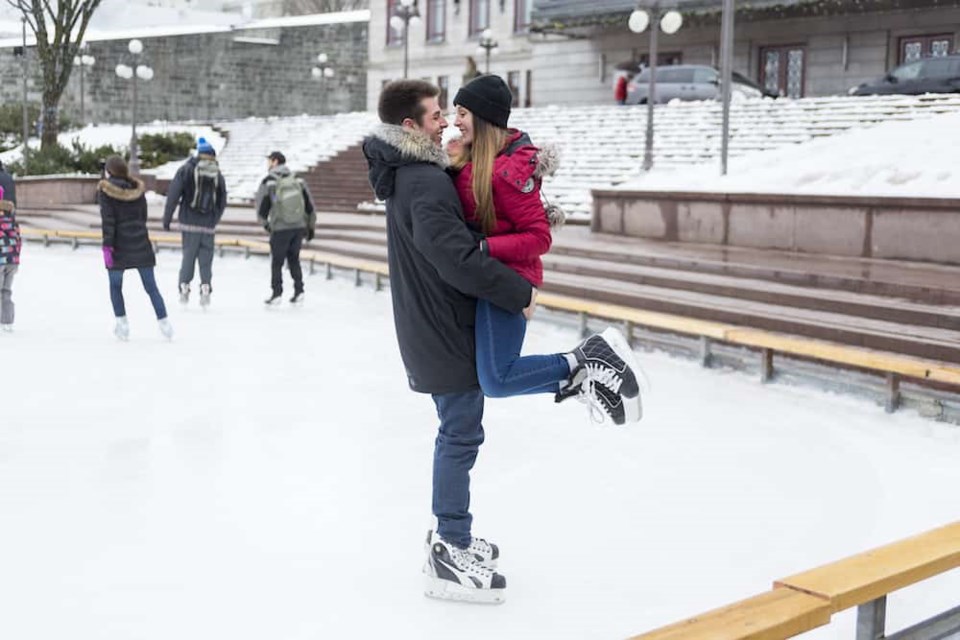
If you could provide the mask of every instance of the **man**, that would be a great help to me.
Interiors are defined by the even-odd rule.
[[[17,204],[16,193],[16,188],[14,179],[6,170],[2,162],[0,162],[0,187],[5,195],[4,194],[4,199],[12,203],[15,208]]]
[[[308,189],[303,181],[296,177],[286,165],[286,159],[283,153],[274,150],[268,157],[269,173],[260,184],[256,197],[258,219],[270,234],[272,295],[264,302],[269,305],[279,304],[282,294],[282,268],[285,260],[294,281],[294,294],[290,301],[295,304],[302,302],[304,291],[303,276],[300,261],[300,251],[305,237],[308,241],[314,238],[316,219],[314,203]]]
[[[227,195],[224,179],[219,169],[214,147],[202,136],[197,143],[197,154],[182,165],[169,186],[163,220],[163,229],[169,232],[174,211],[179,206],[178,220],[182,236],[182,263],[179,278],[180,303],[188,303],[196,264],[199,263],[200,277],[200,304],[204,307],[209,305],[211,292],[212,270],[216,228],[224,213]]]
[[[439,526],[427,536],[426,594],[435,597],[484,602],[503,602],[506,579],[492,570],[500,553],[496,546],[471,535],[469,475],[484,437],[482,421],[484,398],[476,374],[474,325],[476,298],[483,298],[512,313],[531,312],[537,291],[519,274],[481,252],[480,238],[465,225],[457,192],[444,170],[450,161],[441,147],[442,132],[448,125],[438,104],[439,88],[420,80],[403,80],[386,85],[379,99],[380,126],[364,143],[370,181],[378,198],[385,200],[389,263],[395,324],[401,355],[412,391],[431,394],[441,423],[435,443],[433,478],[433,511]]]

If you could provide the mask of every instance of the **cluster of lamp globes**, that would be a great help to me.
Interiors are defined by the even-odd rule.
[[[663,32],[669,35],[676,33],[681,28],[683,21],[682,16],[679,11],[671,10],[663,14],[660,22],[660,27]],[[649,25],[650,21],[650,14],[646,11],[642,9],[636,9],[631,14],[629,18],[628,25],[630,30],[635,33],[641,33],[645,31]]]
[[[415,0],[399,0],[398,14],[393,15],[390,19],[389,24],[396,32],[402,32],[407,24],[415,26],[419,24],[421,20],[418,9],[415,5]]]
[[[146,65],[136,64],[135,68],[122,63],[115,66],[115,72],[117,76],[123,79],[130,79],[134,77],[134,73],[136,73],[136,77],[147,82],[154,77],[154,72],[152,68]],[[134,39],[129,42],[128,49],[131,54],[138,57],[143,51],[143,45],[140,40]]]
[[[328,79],[334,77],[335,73],[334,69],[328,65],[329,59],[328,55],[325,53],[321,53],[317,55],[317,60],[320,66],[311,68],[311,74],[314,79]]]

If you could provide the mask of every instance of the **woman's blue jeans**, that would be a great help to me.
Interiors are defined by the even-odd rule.
[[[484,300],[478,300],[475,326],[477,371],[481,388],[486,396],[496,398],[539,393],[556,393],[559,389],[559,383],[569,377],[570,369],[565,356],[558,354],[520,357],[520,353],[524,341],[527,322],[522,314],[512,314]]]
[[[143,287],[149,296],[158,320],[162,320],[168,316],[163,299],[159,291],[155,278],[153,267],[137,268]],[[124,270],[109,270],[110,295],[115,317],[122,317],[126,315],[124,298],[122,290]]]

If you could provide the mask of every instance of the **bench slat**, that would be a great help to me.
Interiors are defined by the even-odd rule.
[[[777,589],[635,637],[630,640],[779,640],[797,635],[829,623],[831,614],[829,603],[821,599],[790,589]]]
[[[774,587],[787,587],[825,598],[836,612],[872,601],[879,597],[960,566],[960,521],[949,525],[786,578],[775,582]]]

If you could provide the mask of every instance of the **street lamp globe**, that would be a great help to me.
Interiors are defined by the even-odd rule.
[[[132,39],[128,45],[128,49],[131,54],[138,55],[143,52],[143,45],[141,41],[137,39]]]
[[[335,75],[335,71],[332,67],[328,67],[323,70],[323,76],[326,78],[333,78]]]
[[[81,64],[90,67],[94,65],[96,60],[94,56],[87,55],[83,55],[81,58]]]
[[[154,70],[150,67],[141,65],[137,67],[137,77],[145,81],[150,81],[154,76]]]
[[[488,41],[492,39],[493,37],[493,33],[491,29],[487,28],[482,31],[481,36],[482,39]]]
[[[629,29],[633,32],[638,34],[644,32],[648,26],[650,21],[650,17],[648,13],[640,8],[631,13],[628,23]]]
[[[412,26],[416,27],[421,24],[422,20],[419,14],[415,14],[410,17],[409,24]]]
[[[322,78],[324,74],[323,70],[318,67],[313,67],[311,70],[311,74],[313,78],[317,79],[321,79]]]
[[[404,19],[397,15],[395,15],[390,18],[389,24],[395,31],[399,32],[403,30],[405,25]]]
[[[118,64],[115,68],[115,72],[117,76],[123,79],[131,79],[133,76],[133,70],[130,66],[123,64]]]
[[[660,26],[664,33],[671,35],[676,33],[681,28],[683,21],[682,15],[678,11],[672,10],[666,13],[661,20]]]
[[[326,64],[328,61],[328,54],[324,53],[320,53],[317,57],[318,62],[322,65]]]

